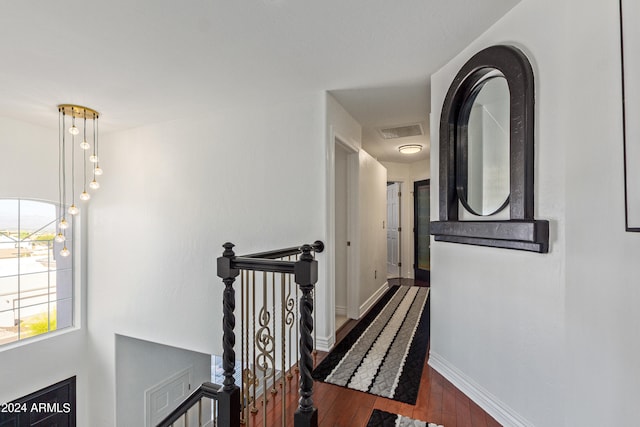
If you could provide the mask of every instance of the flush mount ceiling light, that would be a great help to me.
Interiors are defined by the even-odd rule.
[[[398,148],[399,152],[403,154],[414,154],[419,152],[422,151],[422,145],[416,144],[406,144],[408,145],[403,145]]]
[[[92,171],[90,173],[92,180],[88,185],[90,189],[95,190],[99,188],[99,184],[96,180],[96,176],[100,176],[103,172],[99,165],[98,150],[98,123],[99,113],[93,109],[82,106],[70,104],[62,104],[58,106],[59,116],[59,202],[60,210],[58,228],[59,230],[54,241],[64,244],[60,254],[65,257],[71,254],[65,243],[66,239],[66,231],[70,225],[65,216],[67,212],[72,217],[79,213],[79,209],[76,203],[75,178],[76,160],[76,137],[83,139],[79,144],[79,148],[82,149],[83,165],[83,190],[78,199],[87,202],[92,197],[86,190],[88,180],[87,167],[87,158],[91,164]],[[67,204],[67,163],[68,157],[71,164],[70,168],[71,180],[71,204],[65,212]],[[92,125],[90,131],[92,145],[87,139],[87,120],[90,120]],[[70,138],[71,149],[68,150],[67,138]],[[81,122],[80,128],[76,126],[76,118]],[[92,154],[88,155],[89,149],[92,149]],[[71,126],[67,128],[69,119]]]

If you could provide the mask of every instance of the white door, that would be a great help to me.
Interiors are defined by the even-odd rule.
[[[400,189],[400,183],[395,182],[387,186],[387,259],[387,278],[394,278],[400,277],[400,269],[401,265],[400,260],[400,198],[401,194]]]
[[[189,368],[177,373],[161,383],[146,391],[147,427],[155,426],[174,410],[190,393],[190,378],[192,374],[192,368]],[[184,425],[184,420],[180,420],[175,426],[180,427]]]

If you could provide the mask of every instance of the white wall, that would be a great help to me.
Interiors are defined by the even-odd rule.
[[[387,209],[386,194],[387,170],[364,150],[360,150],[359,155],[359,212],[358,221],[359,235],[360,271],[359,306],[361,315],[372,305],[380,294],[381,289],[387,281],[387,259],[386,230],[385,226]]]
[[[336,101],[334,97],[327,93],[326,96],[326,103],[327,109],[326,113],[327,127],[327,135],[330,136],[332,132],[334,136],[338,138],[345,144],[356,150],[361,149],[362,133],[362,126]],[[334,141],[329,141],[333,144]]]
[[[430,175],[430,167],[429,158],[411,163],[383,162],[380,163],[387,169],[388,181],[402,182],[401,213],[401,224],[402,228],[401,237],[401,258],[402,266],[400,270],[402,278],[414,278],[414,237],[413,232],[414,220],[413,185],[415,181],[429,179]]]
[[[568,126],[563,120],[568,110],[577,107],[566,88],[568,75],[565,70],[570,64],[566,54],[573,46],[566,41],[565,34],[575,20],[552,0],[524,0],[488,31],[432,77],[432,123],[438,123],[446,91],[458,70],[476,52],[492,44],[507,43],[520,47],[528,56],[534,69],[536,89],[536,108],[535,217],[550,220],[550,254],[540,254],[432,241],[432,314],[431,359],[436,368],[460,385],[462,379],[475,387],[465,387],[496,404],[488,411],[504,423],[545,426],[562,425],[564,421],[565,364],[565,298],[566,208],[565,165],[577,158],[565,159],[566,141],[572,139],[575,126]],[[432,220],[438,220],[438,126],[432,126]]]
[[[208,354],[221,354],[222,282],[216,276],[216,258],[222,254],[221,245],[228,240],[235,243],[238,254],[285,247],[326,238],[324,227],[324,173],[324,96],[316,95],[285,101],[272,100],[268,106],[257,105],[139,128],[104,136],[101,145],[102,159],[105,169],[101,197],[95,199],[89,229],[90,252],[89,265],[89,318],[91,370],[97,374],[91,389],[91,411],[95,426],[110,426],[114,424],[115,333]],[[321,269],[318,285],[318,305],[326,304],[324,275]],[[323,313],[318,312],[318,324],[324,324]],[[320,265],[324,263],[324,254],[318,254]]]
[[[0,348],[0,402],[10,401],[75,375],[77,391],[77,415],[78,425],[88,425],[87,402],[86,340],[85,329],[78,329],[83,323],[84,309],[81,279],[77,277],[75,284],[77,288],[76,299],[76,328],[63,331],[17,344],[9,344]],[[35,199],[58,202],[57,178],[58,174],[58,152],[57,113],[54,107],[51,116],[51,129],[0,116],[0,197]],[[81,255],[74,251],[76,268],[81,266]],[[82,231],[76,226],[76,242],[81,241]]]
[[[570,12],[563,34],[569,45],[565,52],[564,85],[565,112],[563,130],[567,137],[562,139],[566,144],[565,179],[567,204],[566,209],[566,311],[565,316],[567,373],[565,422],[567,426],[584,425],[636,425],[640,416],[640,338],[640,275],[637,268],[640,255],[640,233],[624,232],[624,196],[623,161],[618,2],[601,0],[584,3],[571,0],[567,7]]]
[[[521,47],[533,64],[536,89],[536,158],[535,162],[536,218],[550,220],[550,253],[545,255],[440,242],[433,243],[431,364],[478,400],[505,425],[567,426],[636,425],[640,411],[637,405],[640,380],[638,332],[640,295],[636,265],[640,247],[640,234],[624,233],[624,217],[618,5],[608,0],[579,1],[525,0],[432,77],[432,110],[437,121],[446,91],[457,70],[476,52],[492,44],[507,43]],[[433,143],[432,183],[437,186],[438,144]],[[432,198],[432,220],[437,220],[437,197]],[[432,127],[432,141],[438,141],[438,128]]]
[[[146,399],[145,392],[149,389],[165,381],[175,374],[188,369],[192,370],[191,387],[189,394],[194,391],[205,381],[211,381],[211,355],[186,350],[122,336],[118,335],[116,339],[116,399],[117,421],[116,426],[145,426]]]

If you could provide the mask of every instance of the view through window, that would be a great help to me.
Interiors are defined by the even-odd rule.
[[[59,254],[64,244],[54,241],[58,208],[56,203],[29,200],[7,199],[0,199],[0,344],[4,344],[72,326],[73,322],[73,287],[72,256],[63,257]],[[66,230],[66,246],[72,248],[72,226]]]

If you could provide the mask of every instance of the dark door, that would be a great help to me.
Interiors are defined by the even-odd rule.
[[[414,260],[414,271],[416,280],[429,281],[430,277],[430,180],[425,180],[414,182],[414,249],[415,253]]]

